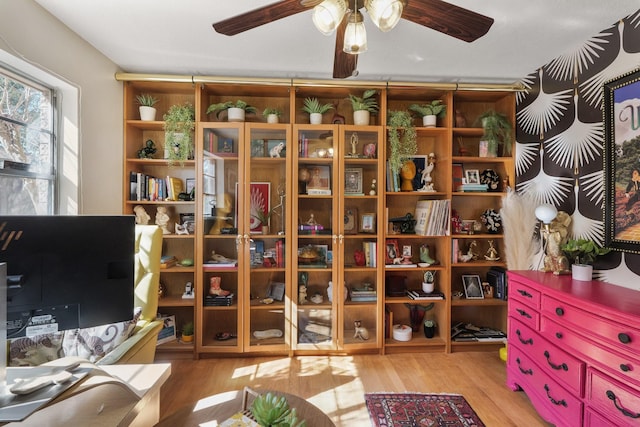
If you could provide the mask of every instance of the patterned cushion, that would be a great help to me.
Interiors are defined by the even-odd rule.
[[[24,337],[10,340],[10,347],[9,366],[36,366],[59,358],[64,356],[62,345],[64,334],[64,330],[56,333],[39,335],[30,338]]]

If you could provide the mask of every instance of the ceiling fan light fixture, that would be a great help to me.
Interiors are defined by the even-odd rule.
[[[365,0],[365,7],[372,21],[381,31],[386,32],[394,28],[400,20],[403,10],[403,4],[401,0]]]
[[[343,52],[350,54],[359,54],[367,51],[367,42],[366,31],[363,20],[362,14],[357,10],[350,14],[348,24],[345,30],[344,37]]]
[[[323,0],[321,3],[314,7],[312,18],[314,24],[321,33],[328,36],[332,34],[343,19],[347,9],[347,5],[345,0]]]

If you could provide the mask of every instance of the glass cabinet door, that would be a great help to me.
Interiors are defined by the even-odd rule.
[[[199,302],[203,308],[201,314],[202,341],[198,347],[204,352],[237,352],[243,350],[242,329],[242,303],[244,296],[244,290],[241,285],[242,261],[241,254],[243,242],[242,235],[243,208],[242,199],[239,195],[239,179],[242,175],[242,155],[243,125],[231,123],[201,123],[199,130],[199,135],[203,148],[200,163],[202,168],[199,175],[202,198],[199,205],[203,215],[200,268],[199,272],[203,289],[198,290]]]
[[[340,184],[338,173],[337,148],[338,125],[295,125],[293,137],[297,144],[293,151],[293,175],[297,178],[293,183],[293,218],[296,225],[293,242],[293,270],[292,315],[293,328],[292,335],[293,346],[297,350],[336,349],[338,336],[336,311],[335,285],[337,281],[337,272],[333,267],[340,261],[333,258],[337,247],[338,235],[338,195]]]
[[[246,125],[245,153],[246,179],[241,180],[243,204],[244,208],[242,258],[249,261],[243,263],[244,311],[244,321],[245,351],[285,351],[289,349],[290,327],[289,317],[291,286],[287,271],[290,260],[289,200],[291,192],[290,173],[290,161],[295,145],[291,143],[291,126],[286,124],[279,125],[250,123]]]

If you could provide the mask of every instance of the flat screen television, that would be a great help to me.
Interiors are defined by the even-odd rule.
[[[0,263],[7,263],[7,339],[65,330],[96,326],[133,319],[135,220],[133,216],[84,216],[0,216]]]

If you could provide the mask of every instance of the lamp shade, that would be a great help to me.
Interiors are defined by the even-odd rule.
[[[328,36],[333,33],[343,19],[347,9],[347,5],[345,0],[325,0],[321,3],[314,7],[312,18],[314,24],[321,33]]]
[[[343,51],[350,54],[359,54],[365,52],[367,49],[367,45],[366,30],[364,24],[362,15],[358,10],[350,14],[348,25],[345,30],[344,38]]]
[[[374,23],[381,31],[386,32],[394,28],[399,21],[403,10],[403,3],[399,0],[365,0],[365,7],[370,17]]]
[[[555,206],[548,204],[543,204],[538,206],[535,210],[535,215],[537,219],[541,221],[545,224],[550,224],[556,217],[558,212]]]

